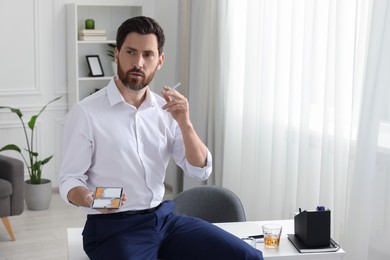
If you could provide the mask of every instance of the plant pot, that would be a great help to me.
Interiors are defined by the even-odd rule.
[[[30,180],[26,180],[25,183],[25,199],[27,207],[30,210],[43,210],[48,209],[50,204],[52,193],[52,184],[51,180],[47,179],[42,179],[41,184],[31,184]]]

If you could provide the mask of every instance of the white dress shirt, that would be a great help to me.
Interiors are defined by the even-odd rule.
[[[212,172],[212,156],[207,150],[207,165],[202,168],[190,165],[185,158],[185,150],[180,128],[169,112],[164,111],[161,107],[167,103],[162,97],[147,89],[146,98],[138,109],[124,101],[112,78],[107,87],[75,104],[67,115],[64,128],[63,159],[59,179],[60,194],[68,204],[67,195],[70,190],[77,186],[84,186],[93,192],[97,186],[116,187],[123,187],[127,197],[126,204],[118,211],[147,209],[157,206],[162,200],[165,192],[164,183],[167,166],[171,156],[188,176],[201,180],[206,180]],[[88,208],[83,208],[87,214],[98,214],[96,210]]]

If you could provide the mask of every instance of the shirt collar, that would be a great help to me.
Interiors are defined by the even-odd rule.
[[[111,106],[114,106],[119,103],[125,102],[125,101],[115,83],[114,78],[112,78],[109,83],[107,87],[107,94],[109,102]],[[146,96],[145,101],[141,104],[140,108],[144,108],[153,107],[155,106],[157,101],[155,97],[150,90],[148,86],[147,85]]]
[[[109,83],[107,87],[107,95],[110,105],[113,106],[119,103],[124,102],[124,100],[115,83],[114,78],[112,78]]]

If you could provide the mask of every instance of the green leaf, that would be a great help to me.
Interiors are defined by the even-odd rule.
[[[0,149],[0,153],[2,151],[11,150],[16,151],[20,153],[21,153],[21,150],[17,145],[13,144],[9,144],[5,146]]]
[[[10,109],[12,112],[17,114],[19,118],[22,118],[23,116],[22,111],[21,113],[20,109],[14,108],[10,108]]]
[[[42,165],[43,165],[49,162],[53,156],[52,154],[51,156],[47,158],[42,161]]]
[[[22,118],[23,116],[22,111],[21,113],[20,109],[14,108],[7,106],[0,106],[0,109],[5,108],[7,108],[12,112],[18,115],[19,118]]]
[[[36,120],[38,117],[38,115],[34,115],[34,117],[33,115],[28,123],[29,128],[32,130],[33,130],[36,122]]]
[[[42,161],[37,161],[33,164],[32,169],[34,171],[38,171],[40,168],[42,164]]]
[[[32,130],[34,129],[35,125],[37,119],[40,115],[46,108],[48,105],[57,100],[61,98],[63,96],[60,96],[54,99],[49,102],[44,106],[42,108],[37,115],[32,116],[29,122],[28,123],[29,128]]]

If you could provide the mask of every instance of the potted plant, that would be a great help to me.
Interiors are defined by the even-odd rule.
[[[24,149],[28,155],[27,160],[19,147],[14,144],[10,144],[6,145],[0,149],[0,152],[5,151],[15,151],[20,154],[28,170],[29,176],[29,180],[26,180],[25,196],[27,207],[32,210],[36,210],[47,209],[49,206],[51,197],[51,180],[42,178],[42,167],[49,162],[53,156],[52,155],[42,160],[39,159],[39,155],[34,146],[34,131],[37,119],[49,104],[61,98],[61,96],[54,99],[48,103],[40,110],[38,114],[32,116],[27,124],[30,131],[30,138],[27,131],[27,127],[23,119],[23,115],[20,109],[7,106],[0,106],[0,109],[8,109],[19,117],[24,131],[24,135],[26,143],[26,147]],[[38,189],[39,189],[38,194],[34,195],[30,195],[29,192]],[[48,191],[50,194],[46,194]]]
[[[115,52],[116,44],[110,43],[108,45],[109,48],[106,51],[107,55],[110,57],[112,65],[112,70],[114,75],[118,74],[117,73],[117,64],[115,62]]]

